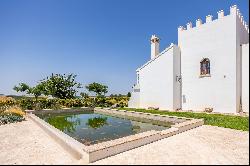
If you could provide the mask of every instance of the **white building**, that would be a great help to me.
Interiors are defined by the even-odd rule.
[[[240,12],[236,5],[230,8],[230,14],[225,16],[223,11],[218,11],[218,18],[214,20],[211,15],[206,16],[205,24],[201,19],[196,20],[196,26],[192,27],[192,23],[188,23],[186,27],[178,27],[178,45],[171,44],[170,46],[161,52],[159,52],[159,38],[153,35],[151,39],[151,60],[136,70],[137,74],[137,83],[133,88],[132,95],[129,102],[129,107],[134,108],[145,108],[154,107],[163,110],[175,110],[180,109],[184,110],[203,111],[206,109],[211,109],[215,112],[230,113],[249,112],[249,29]]]

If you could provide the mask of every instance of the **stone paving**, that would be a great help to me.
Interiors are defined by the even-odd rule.
[[[203,125],[202,126],[156,142],[107,158],[91,164],[112,164],[116,165],[121,164],[148,164],[152,165],[157,164],[249,164],[249,132],[245,132],[217,127]],[[33,122],[29,119],[19,123],[0,126],[0,164],[81,164],[76,160],[55,142],[40,128]]]

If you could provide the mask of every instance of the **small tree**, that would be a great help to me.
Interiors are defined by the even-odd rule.
[[[128,92],[127,97],[131,97],[131,92]]]
[[[104,85],[94,82],[86,86],[86,89],[90,92],[94,92],[96,94],[97,98],[94,99],[94,103],[93,106],[96,107],[94,106],[99,105],[104,106],[105,104],[105,95],[108,91],[108,86]]]
[[[51,95],[54,97],[62,99],[69,99],[74,98],[77,92],[77,90],[75,89],[81,88],[81,84],[75,81],[76,75],[70,74],[69,75],[63,74],[64,75],[59,74],[55,74],[51,73],[53,74],[40,82],[44,85],[44,94],[47,95]]]
[[[89,92],[93,92],[97,95],[95,96],[103,96],[101,95],[105,96],[105,95],[108,91],[108,86],[104,85],[94,82],[86,86],[86,88]]]
[[[37,101],[38,97],[41,96],[44,90],[44,85],[41,83],[35,86],[36,87],[31,87],[28,85],[24,83],[20,83],[19,86],[14,86],[14,88],[13,89],[18,92],[25,92],[27,94],[31,94],[35,96],[35,100]]]

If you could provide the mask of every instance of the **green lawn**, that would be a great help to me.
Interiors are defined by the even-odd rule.
[[[234,116],[230,115],[212,114],[201,113],[185,112],[171,112],[167,111],[151,110],[140,109],[128,108],[119,108],[119,110],[135,111],[139,112],[143,112],[157,114],[173,116],[183,117],[200,119],[204,119],[204,124],[209,125],[222,127],[234,129],[238,130],[249,131],[249,119],[248,117]]]

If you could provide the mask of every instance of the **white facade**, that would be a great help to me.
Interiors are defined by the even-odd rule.
[[[225,16],[223,11],[218,11],[218,19],[214,20],[212,16],[208,14],[204,24],[201,19],[196,20],[196,25],[194,28],[191,23],[187,23],[187,28],[181,27],[178,28],[178,46],[172,45],[147,63],[137,70],[138,77],[136,95],[133,91],[128,107],[144,108],[153,107],[158,107],[161,109],[173,110],[180,109],[185,110],[204,111],[205,108],[212,108],[214,112],[231,113],[238,113],[242,111],[248,112],[249,108],[249,80],[249,65],[248,61],[249,57],[249,49],[247,43],[249,43],[249,32],[248,27],[236,6],[231,6],[229,15]],[[205,59],[209,60],[209,75],[201,75],[201,61]],[[154,46],[151,41],[151,51]],[[134,96],[138,97],[135,103]],[[153,57],[151,52],[151,57]]]
[[[243,44],[242,47],[242,104],[243,104],[242,108],[244,112],[248,112],[249,114],[249,44]]]
[[[142,108],[155,107],[162,109],[173,109],[173,110],[181,108],[181,104],[180,100],[181,96],[181,86],[178,80],[178,76],[179,78],[181,73],[180,62],[180,49],[175,45],[171,44],[168,48],[137,70],[139,77],[138,84],[136,85],[132,94],[132,98],[129,102],[130,107]],[[134,101],[140,101],[138,103]]]

